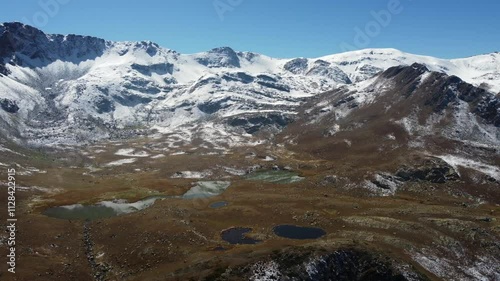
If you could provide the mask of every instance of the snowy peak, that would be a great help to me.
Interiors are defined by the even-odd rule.
[[[174,66],[173,72],[179,71],[178,75],[171,73],[178,81],[193,81],[205,74],[214,73],[219,70],[236,69],[250,74],[269,73],[285,76],[298,76],[301,80],[305,75],[325,81],[314,81],[323,91],[325,83],[338,84],[346,84],[367,80],[376,74],[393,66],[417,63],[423,64],[430,70],[455,75],[467,82],[495,93],[500,92],[500,56],[497,52],[463,59],[447,60],[405,53],[395,49],[369,49],[338,54],[312,59],[305,58],[283,59],[276,59],[249,52],[237,52],[229,47],[219,47],[203,53],[183,55],[161,47],[157,44],[149,41],[133,42],[112,42],[93,37],[73,35],[48,35],[33,27],[18,23],[3,23],[0,28],[0,57],[4,58],[4,63],[18,64],[35,67],[47,65],[58,60],[70,62],[76,64],[88,60],[95,60],[106,55],[115,55],[130,59],[130,64],[138,63],[137,59],[143,60],[139,64],[144,65],[149,64],[168,63]],[[0,75],[6,75],[9,71],[0,62]],[[114,58],[116,62],[124,61],[124,58]]]
[[[236,52],[232,49],[228,47],[218,47],[220,48],[215,48],[205,53],[199,54],[194,59],[199,63],[210,68],[224,68],[222,67],[231,68],[240,68],[240,61],[238,56]]]
[[[67,136],[75,136],[75,142],[94,138],[109,137],[129,128],[153,129],[162,132],[172,132],[182,127],[209,119],[219,124],[242,125],[247,133],[263,127],[281,128],[284,123],[275,120],[291,120],[300,105],[312,97],[344,87],[361,90],[354,100],[358,102],[374,100],[384,85],[382,79],[408,81],[408,92],[419,86],[431,76],[430,72],[456,76],[468,83],[494,93],[500,91],[499,54],[490,54],[456,60],[446,60],[409,54],[393,49],[369,49],[316,58],[277,59],[251,52],[238,52],[228,47],[222,47],[195,54],[181,54],[150,41],[130,42],[114,42],[88,36],[68,35],[49,35],[35,28],[18,23],[0,24],[0,118],[6,125],[0,129],[25,139],[53,143],[66,140]],[[484,115],[495,115],[486,118],[495,124],[496,102],[489,102]],[[99,134],[87,134],[96,127],[103,131]],[[372,84],[369,92],[366,84]],[[373,84],[375,78],[380,84]]]
[[[404,65],[411,65],[415,62],[426,66],[429,70],[457,76],[468,83],[481,87],[494,93],[500,92],[500,56],[495,53],[475,56],[469,58],[448,60],[431,57],[405,53],[395,49],[368,49],[364,50],[356,51],[326,56],[319,59],[337,64],[342,70],[348,74],[350,79],[354,82],[364,81],[376,74],[393,66]]]

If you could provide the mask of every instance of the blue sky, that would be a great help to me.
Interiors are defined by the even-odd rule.
[[[500,1],[492,0],[477,1],[465,0],[297,0],[162,0],[121,1],[85,0],[3,0],[0,12],[0,21],[19,21],[32,24],[48,33],[77,34],[90,35],[112,40],[149,40],[182,53],[194,53],[220,46],[229,46],[237,50],[257,52],[276,57],[316,57],[352,49],[391,47],[412,53],[429,55],[445,58],[455,58],[496,51],[500,51]]]

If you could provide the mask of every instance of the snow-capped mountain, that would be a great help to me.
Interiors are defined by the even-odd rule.
[[[80,143],[93,140],[147,132],[155,130],[165,134],[182,131],[200,131],[209,127],[217,128],[221,135],[233,131],[249,135],[265,128],[272,130],[279,129],[291,121],[297,113],[297,108],[311,97],[347,85],[357,85],[372,78],[376,74],[394,66],[418,63],[433,71],[457,76],[466,82],[495,94],[500,91],[500,54],[494,53],[464,59],[448,60],[409,54],[392,49],[371,49],[315,58],[278,59],[250,52],[237,52],[227,46],[196,54],[183,54],[163,48],[152,42],[114,42],[87,36],[46,34],[36,28],[18,23],[5,23],[0,25],[0,120],[2,132],[33,144]]]
[[[311,99],[299,109],[298,121],[292,127],[299,127],[300,134],[296,134],[296,141],[316,135],[318,139],[340,136],[341,140],[346,137],[359,137],[359,133],[363,134],[362,141],[369,141],[368,136],[380,139],[373,144],[380,145],[384,140],[393,141],[405,139],[409,146],[420,147],[427,144],[426,148],[430,150],[429,143],[424,138],[442,138],[446,140],[495,148],[500,147],[500,98],[485,90],[471,85],[456,77],[437,72],[432,72],[424,65],[416,63],[410,66],[400,66],[392,67],[363,82],[338,88],[336,90],[318,95]],[[285,131],[284,135],[290,139],[295,134]],[[306,145],[310,145],[310,141],[302,141]]]

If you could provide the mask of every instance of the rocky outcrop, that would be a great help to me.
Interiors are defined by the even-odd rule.
[[[219,273],[212,274],[208,280],[303,280],[307,281],[320,280],[352,281],[381,280],[391,281],[420,280],[429,280],[426,276],[418,272],[412,271],[409,266],[404,272],[401,267],[395,268],[397,263],[386,256],[365,250],[353,248],[343,248],[331,252],[306,249],[289,249],[274,253],[269,258],[254,263],[229,270],[219,270]]]
[[[307,70],[308,66],[308,59],[304,58],[298,58],[291,60],[284,65],[284,69],[294,74],[302,74]]]
[[[26,66],[42,66],[57,60],[66,61],[77,63],[88,59],[92,59],[102,55],[106,47],[106,41],[95,37],[75,35],[49,35],[36,28],[17,22],[11,23],[4,23],[0,33],[0,58],[3,58],[14,64]],[[34,63],[38,65],[31,65]]]
[[[10,72],[6,67],[5,65],[0,62],[0,77],[9,75],[10,73]]]
[[[273,129],[281,129],[293,121],[291,117],[281,114],[277,114],[271,113],[255,116],[248,116],[244,117],[242,116],[233,118],[228,121],[228,123],[230,126],[243,128],[248,134],[253,134],[261,130],[266,127]]]
[[[457,76],[449,76],[443,73],[432,72],[424,65],[416,63],[410,66],[400,66],[392,67],[383,72],[380,76],[386,79],[390,79],[397,82],[398,93],[407,98],[414,96],[420,96],[423,98],[422,102],[424,106],[432,108],[433,112],[440,113],[461,101],[468,103],[470,108],[471,112],[482,118],[488,123],[500,128],[500,98],[484,89],[477,87],[465,82]],[[422,75],[428,72],[428,77],[424,79]]]
[[[17,113],[19,110],[19,108],[16,102],[8,99],[1,99],[0,101],[0,105],[3,110],[9,113]]]
[[[161,63],[149,65],[143,65],[135,63],[131,65],[131,68],[139,72],[144,75],[149,76],[150,76],[154,73],[158,74],[159,75],[171,74],[173,73],[174,65],[169,63]]]
[[[347,84],[352,84],[352,82],[346,73],[336,66],[335,66],[328,62],[322,60],[318,60],[314,62],[313,67],[307,71],[306,76],[314,76],[327,77],[338,83]]]
[[[450,181],[457,181],[460,177],[453,167],[448,164],[444,161],[440,159],[434,158],[429,158],[420,163],[416,165],[410,166],[405,166],[401,168],[397,171],[395,175],[399,178],[404,181],[426,181],[434,183],[444,183]]]
[[[231,99],[230,97],[219,100],[214,100],[208,101],[204,103],[198,104],[197,106],[199,110],[207,114],[213,114],[221,110],[230,106],[228,103]]]

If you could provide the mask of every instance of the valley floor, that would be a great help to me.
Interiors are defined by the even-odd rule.
[[[270,280],[293,267],[286,268],[287,259],[289,252],[311,254],[306,263],[321,255],[343,249],[353,249],[379,255],[407,280],[499,280],[498,264],[500,236],[500,191],[497,183],[475,186],[462,181],[440,183],[408,182],[400,185],[394,195],[380,194],[366,188],[362,165],[326,160],[288,150],[284,147],[267,148],[261,147],[230,149],[216,153],[191,152],[189,147],[163,152],[153,149],[158,140],[145,139],[129,143],[113,142],[90,146],[78,151],[72,149],[37,154],[29,150],[20,153],[31,153],[29,157],[3,152],[1,163],[14,163],[17,171],[17,266],[15,275],[1,271],[0,280]],[[153,195],[168,195],[173,197],[156,201],[150,208],[117,217],[88,221],[51,218],[42,214],[47,208],[75,204],[93,204],[104,200],[123,199],[133,202]],[[317,240],[294,240],[275,236],[273,227],[283,224],[319,227],[327,233]],[[213,197],[189,199],[179,198],[197,182],[203,180],[230,181],[230,187],[221,194]],[[248,179],[245,175],[253,170],[292,170],[304,180],[284,184]],[[248,236],[261,242],[247,245],[231,245],[221,238],[221,232],[233,227],[252,228]],[[0,206],[6,206],[6,189],[1,187]],[[210,208],[211,203],[226,201],[228,206]],[[5,180],[8,164],[4,165],[0,174]],[[6,223],[5,212],[1,212],[0,224]],[[6,257],[6,247],[1,246],[0,256]],[[1,235],[1,243],[6,245],[6,232]]]

